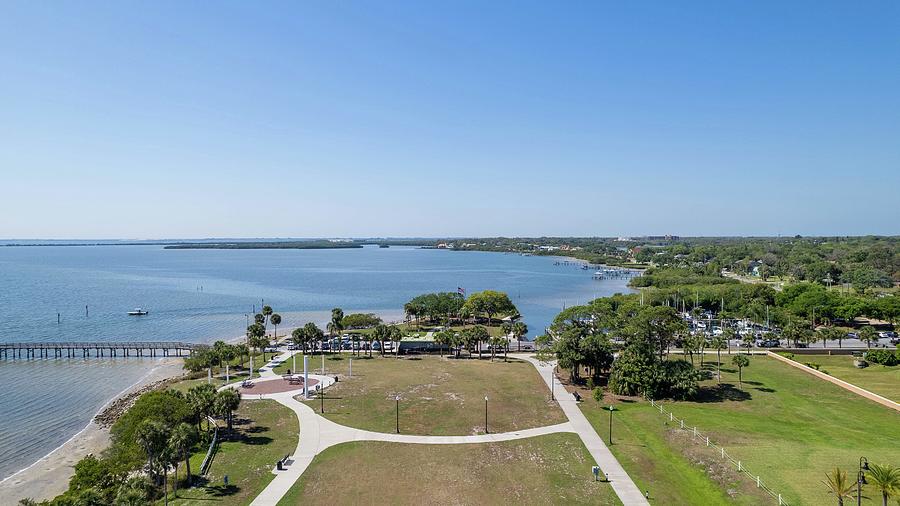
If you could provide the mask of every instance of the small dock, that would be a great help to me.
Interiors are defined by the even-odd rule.
[[[596,280],[613,279],[628,279],[641,276],[642,272],[637,270],[620,268],[602,267],[597,269],[591,277]]]
[[[153,357],[188,356],[199,350],[207,348],[207,345],[193,343],[158,341],[147,342],[135,341],[111,341],[109,342],[6,342],[0,343],[0,359],[72,358],[105,357]]]

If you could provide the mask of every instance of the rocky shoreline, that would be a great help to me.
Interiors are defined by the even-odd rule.
[[[109,429],[127,410],[131,408],[140,396],[151,391],[165,388],[169,384],[179,380],[177,378],[168,378],[152,382],[119,397],[112,401],[93,418],[93,422],[102,429]]]

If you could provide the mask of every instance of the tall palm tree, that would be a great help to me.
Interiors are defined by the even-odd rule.
[[[712,338],[711,345],[715,348],[717,355],[717,372],[718,382],[721,383],[721,375],[720,371],[721,359],[721,350],[727,346],[727,341],[724,335],[713,336]]]
[[[856,484],[848,479],[847,472],[835,467],[831,473],[826,474],[826,479],[822,483],[826,485],[829,494],[834,494],[838,501],[838,506],[843,506],[845,499],[850,499],[854,497],[853,493]]]
[[[395,326],[390,326],[388,332],[388,336],[391,341],[395,343],[395,354],[396,358],[399,358],[399,353],[400,343],[403,337],[403,333],[399,327]]]
[[[889,497],[900,497],[900,469],[887,465],[870,464],[868,474],[868,481],[878,489],[882,496],[882,500],[883,506],[887,506]]]
[[[282,322],[282,318],[279,314],[275,313],[273,313],[269,318],[270,322],[273,324],[274,330],[274,339],[277,344],[277,326]]]
[[[344,329],[343,323],[344,313],[341,308],[333,308],[331,312],[331,320],[329,324],[328,329],[332,337],[337,336]]]
[[[168,444],[174,448],[185,463],[186,469],[187,484],[190,486],[192,481],[190,462],[190,450],[197,441],[197,432],[193,426],[187,423],[181,423],[174,428],[169,438]],[[176,488],[177,486],[177,467],[176,469]]]
[[[233,412],[239,407],[241,400],[240,394],[236,390],[230,389],[224,389],[216,393],[213,404],[214,412],[226,420],[228,429],[232,431],[233,425]]]
[[[519,352],[521,348],[520,343],[522,337],[526,336],[528,332],[528,328],[526,324],[520,321],[513,324],[512,330],[515,338],[517,342],[517,349]]]
[[[162,423],[151,419],[142,421],[135,431],[135,441],[144,451],[147,456],[148,467],[151,477],[155,478],[157,476],[156,469],[157,459],[166,443],[169,435],[167,427]]]
[[[732,359],[732,364],[738,368],[739,372],[739,385],[742,390],[742,372],[743,368],[749,366],[750,362],[749,358],[745,355],[737,354]]]

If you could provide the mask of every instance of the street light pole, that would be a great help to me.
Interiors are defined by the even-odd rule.
[[[485,433],[487,434],[489,433],[488,426],[488,398],[486,395],[484,399],[485,401]]]
[[[319,393],[320,401],[321,405],[320,410],[321,413],[324,413],[324,388],[320,388]]]
[[[608,435],[609,444],[611,445],[613,444],[612,439],[612,433],[613,409],[614,409],[612,405],[610,405],[609,408],[610,415],[609,422],[609,437]]]
[[[395,395],[396,405],[396,433],[399,434],[399,403],[400,397],[398,394],[396,397]]]
[[[861,506],[861,486],[866,483],[864,471],[869,469],[868,461],[867,461],[866,457],[860,457],[859,462],[858,474],[857,479],[857,505]]]

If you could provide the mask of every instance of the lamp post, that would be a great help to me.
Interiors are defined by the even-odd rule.
[[[485,405],[485,433],[487,434],[489,433],[488,426],[488,397],[486,396],[484,397]]]
[[[554,383],[555,383],[553,371],[551,370],[550,374],[551,392],[551,400],[555,400],[554,387]]]
[[[857,479],[857,505],[860,506],[861,504],[861,486],[867,483],[865,479],[865,475],[864,471],[869,470],[869,466],[866,457],[860,457],[859,461],[859,465]]]
[[[324,392],[324,388],[320,387],[319,394],[321,406],[320,407],[320,413],[324,413],[324,397],[325,393]]]
[[[395,398],[396,404],[396,433],[399,434],[399,404],[400,396],[396,394]]]
[[[613,416],[612,418],[614,408],[611,404],[609,407],[610,416],[609,421],[609,437],[608,435],[609,444],[611,445],[613,444],[612,437],[612,424]]]

